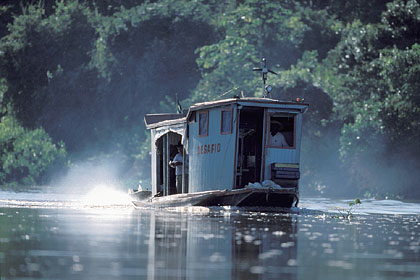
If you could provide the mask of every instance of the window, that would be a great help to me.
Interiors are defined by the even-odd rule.
[[[283,113],[277,113],[270,115],[270,123],[269,142],[269,146],[279,148],[295,148],[295,115],[291,114]]]
[[[231,134],[232,132],[232,114],[233,110],[232,109],[228,109],[226,110],[222,110],[221,113],[221,134]]]
[[[191,123],[195,123],[196,121],[196,113],[197,112],[193,111],[190,116],[188,122]]]
[[[199,136],[208,136],[208,111],[202,111],[204,112],[199,112]]]

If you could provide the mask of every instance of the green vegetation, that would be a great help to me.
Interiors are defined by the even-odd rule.
[[[336,208],[339,213],[331,216],[333,218],[337,218],[347,220],[351,220],[354,216],[354,208],[360,204],[361,204],[361,202],[359,198],[357,198],[349,203],[348,204],[348,208],[346,209],[341,209],[338,207],[336,207]]]
[[[64,167],[64,162],[66,155],[65,149],[63,143],[53,144],[50,138],[42,128],[28,130],[19,125],[14,117],[7,115],[2,117],[0,125],[0,159],[2,163],[0,170],[0,179],[3,184],[10,185],[33,185],[39,183],[45,183],[44,179],[52,168]]]
[[[142,119],[144,114],[162,111],[176,111],[175,96],[180,96],[184,108],[198,101],[214,100],[227,91],[230,96],[243,92],[246,96],[261,96],[260,77],[250,70],[259,64],[262,57],[267,57],[270,68],[280,73],[268,80],[274,87],[274,98],[288,99],[303,98],[311,105],[304,119],[305,131],[302,155],[303,172],[302,185],[306,190],[322,190],[334,195],[363,195],[419,198],[420,139],[420,7],[417,1],[409,0],[379,1],[306,1],[214,1],[161,0],[157,1],[94,1],[58,0],[23,5],[17,1],[5,1],[0,4],[0,161],[0,184],[30,185],[47,183],[52,173],[71,162],[102,157],[119,158],[122,178],[135,182],[148,176],[148,140]]]

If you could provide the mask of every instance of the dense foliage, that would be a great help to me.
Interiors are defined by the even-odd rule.
[[[29,131],[20,126],[14,117],[8,115],[2,117],[0,125],[0,159],[2,163],[0,171],[0,179],[3,183],[15,185],[19,184],[24,185],[33,185],[39,183],[47,183],[42,180],[46,178],[55,166],[62,166],[64,162],[66,154],[63,143],[53,144],[50,138],[42,128],[34,129]],[[54,171],[57,172],[56,168]]]
[[[1,104],[0,145],[0,184],[45,184],[52,171],[82,160],[105,157],[118,159],[123,171],[120,176],[133,182],[148,176],[148,140],[142,120],[144,113],[176,110],[175,100],[178,95],[185,107],[197,101],[212,100],[236,94],[258,97],[262,93],[260,77],[251,71],[265,56],[270,67],[280,75],[268,77],[275,89],[272,97],[284,99],[303,97],[311,106],[305,117],[305,131],[302,156],[303,170],[303,189],[338,194],[377,195],[420,197],[417,184],[420,161],[420,96],[418,92],[420,84],[420,5],[415,0],[373,1],[306,1],[264,1],[256,0],[234,1],[168,1],[96,1],[57,0],[24,5],[14,0],[0,3],[0,100]]]

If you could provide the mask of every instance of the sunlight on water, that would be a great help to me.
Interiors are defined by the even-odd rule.
[[[129,196],[116,184],[104,183],[95,183],[79,185],[84,192],[73,193],[69,187],[67,194],[58,188],[29,193],[0,191],[0,279],[101,279],[105,278],[126,279],[319,279],[327,280],[346,279],[420,279],[420,215],[420,204],[389,200],[364,200],[354,211],[355,217],[350,220],[339,219],[332,216],[337,206],[346,208],[351,200],[332,200],[325,198],[303,198],[300,207],[289,211],[277,211],[273,209],[247,209],[235,207],[178,207],[162,209],[136,209],[131,205]]]
[[[396,215],[405,215],[420,214],[420,208],[418,203],[413,203],[394,200],[388,200],[362,199],[362,203],[354,208],[352,212],[357,215],[383,214]],[[348,209],[349,207],[348,203],[353,200],[333,200],[326,198],[302,198],[299,207],[300,209],[299,213],[305,213],[306,210],[312,211],[310,210],[320,211],[326,213],[338,213],[337,209]]]
[[[119,190],[114,187],[101,184],[96,186],[85,195],[82,197],[81,202],[87,204],[85,205],[100,206],[123,205],[129,205],[131,201],[129,195],[123,191]]]
[[[74,193],[63,192],[58,189],[50,188],[44,192],[40,191],[34,192],[10,192],[0,191],[0,206],[2,205],[10,207],[24,207],[47,208],[90,208],[94,207],[111,208],[131,207],[131,201],[129,195],[116,186],[107,184],[98,184],[93,186],[93,188],[86,188],[85,192],[80,194]]]

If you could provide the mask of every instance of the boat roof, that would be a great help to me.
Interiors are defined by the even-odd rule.
[[[191,106],[189,112],[216,107],[224,106],[229,105],[235,103],[246,106],[267,107],[275,107],[277,108],[286,107],[305,108],[309,106],[309,104],[301,102],[293,101],[283,101],[274,99],[266,98],[248,97],[243,98],[232,98],[213,101],[207,102],[198,103]]]
[[[257,98],[247,97],[245,98],[232,98],[213,101],[197,103],[190,107],[189,110],[185,110],[180,114],[169,113],[153,114],[149,114],[145,115],[144,119],[146,126],[146,128],[150,129],[165,126],[169,126],[184,123],[188,119],[192,112],[207,109],[224,106],[228,106],[232,104],[237,104],[245,106],[262,107],[280,108],[284,108],[295,109],[303,113],[310,104],[294,101],[284,101],[266,98]]]
[[[188,110],[186,110],[179,114],[170,113],[150,114],[146,114],[144,117],[144,121],[147,129],[148,128],[149,129],[167,125],[171,125],[186,122],[186,116],[188,112]]]

